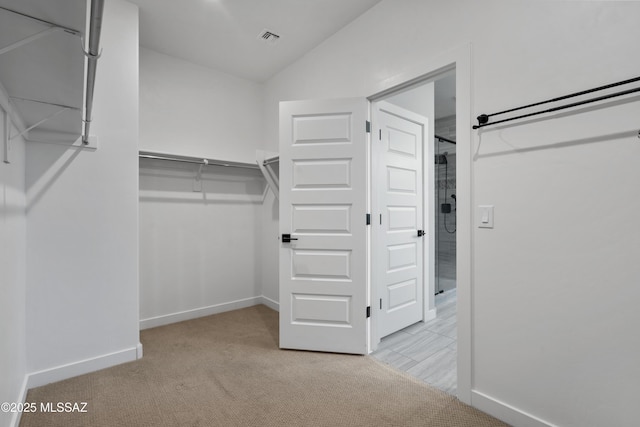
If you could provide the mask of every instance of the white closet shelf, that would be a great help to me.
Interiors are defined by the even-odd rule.
[[[99,57],[98,47],[104,0],[4,0],[0,0],[0,105],[17,130],[13,135],[5,136],[5,146],[9,145],[11,139],[21,136],[28,141],[75,143],[82,135],[83,144],[88,144],[96,63]],[[91,7],[90,19],[91,27],[87,34],[89,3]],[[88,52],[84,51],[83,38],[88,39]]]
[[[275,156],[267,158],[264,159],[263,164],[265,166],[270,165],[275,163],[279,163],[279,155],[275,155]]]
[[[188,156],[157,152],[149,151],[141,151],[139,153],[139,158],[171,161],[204,165],[228,167],[251,169],[259,169],[258,165],[250,163],[239,162],[216,159]]]

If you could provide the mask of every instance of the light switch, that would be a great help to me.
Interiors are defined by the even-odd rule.
[[[494,205],[478,205],[478,228],[494,228]]]

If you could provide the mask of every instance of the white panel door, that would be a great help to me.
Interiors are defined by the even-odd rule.
[[[280,234],[280,348],[360,354],[367,354],[368,332],[366,310],[368,297],[367,268],[367,162],[368,156],[366,126],[368,103],[364,98],[334,100],[281,102],[280,107]],[[283,234],[290,234],[292,239],[290,243],[284,242]]]
[[[423,316],[423,263],[424,239],[418,232],[424,230],[423,224],[422,151],[428,120],[423,117],[381,100],[374,105],[373,122],[378,131],[372,143],[375,166],[373,170],[375,211],[378,217],[375,223],[373,280],[378,292],[380,308],[377,323],[379,337],[383,337],[422,320]]]

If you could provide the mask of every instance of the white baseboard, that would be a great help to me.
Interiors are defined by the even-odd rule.
[[[26,374],[18,397],[14,402],[26,402],[26,400],[28,389],[28,380],[29,376]],[[18,411],[18,412],[14,413],[11,419],[9,426],[12,427],[19,427],[20,422],[22,413]]]
[[[141,359],[143,356],[143,347],[142,343],[139,342],[137,345],[136,350],[136,357],[137,359]]]
[[[211,315],[262,304],[262,297],[258,296],[214,305],[160,316],[140,320],[140,330],[166,325],[183,321]]]
[[[103,369],[124,363],[137,360],[137,347],[128,349],[64,365],[28,374],[27,387],[28,389],[41,386],[66,379]]]
[[[437,310],[438,309],[434,308],[433,309],[425,311],[424,316],[423,322],[427,322],[436,318],[437,316]]]
[[[511,425],[521,427],[556,427],[556,426],[541,419],[482,393],[472,389],[471,405],[476,408],[505,422]]]
[[[274,310],[279,312],[279,302],[276,301],[269,298],[265,296],[262,296],[261,299],[262,299],[261,303],[266,306]]]

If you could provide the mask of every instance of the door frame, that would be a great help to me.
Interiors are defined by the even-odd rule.
[[[421,175],[422,185],[422,228],[426,230],[426,236],[421,240],[423,257],[422,262],[422,308],[421,321],[425,322],[436,317],[434,288],[435,280],[435,239],[435,203],[433,197],[429,197],[433,192],[433,182],[434,168],[433,161],[429,162],[428,159],[433,159],[434,149],[432,144],[434,133],[435,111],[431,111],[431,117],[425,117],[427,121],[423,134]],[[379,195],[382,190],[374,176],[375,171],[379,168],[380,150],[375,148],[378,125],[375,113],[378,103],[385,102],[390,97],[398,93],[408,91],[425,84],[434,83],[429,79],[387,94],[382,98],[370,100],[371,133],[370,138],[370,196],[372,217],[369,242],[371,259],[369,263],[370,269],[370,291],[372,307],[372,319],[370,327],[370,350],[375,351],[382,337],[380,332],[381,312],[377,303],[382,296],[380,292],[380,284],[374,271],[375,267],[380,260],[380,252],[382,248],[378,245],[381,232],[380,227],[376,228],[377,222],[374,212],[378,210]]]
[[[456,136],[457,142],[456,153],[457,221],[456,261],[457,295],[457,398],[465,403],[472,405],[472,315],[473,266],[472,261],[473,191],[472,180],[473,172],[471,123],[472,125],[472,44],[466,44],[434,56],[418,57],[400,73],[382,79],[372,84],[368,89],[370,103],[419,83],[435,79],[444,73],[455,69],[456,81]],[[371,321],[369,343],[373,343],[375,321]],[[369,295],[371,295],[371,281],[369,281]]]

